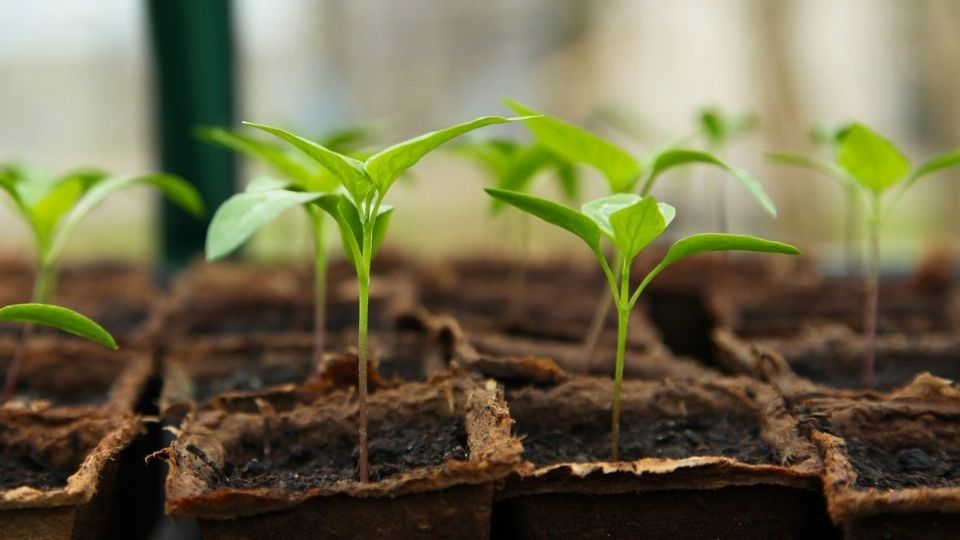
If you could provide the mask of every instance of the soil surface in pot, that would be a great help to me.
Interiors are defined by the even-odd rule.
[[[298,440],[298,433],[286,429],[281,416],[269,429],[269,440],[251,437],[242,439],[240,448],[234,450],[236,457],[226,462],[221,470],[220,487],[249,488],[268,486],[279,486],[292,491],[321,486],[328,486],[342,480],[356,480],[358,452],[356,445],[356,433],[348,430],[320,445],[305,444]],[[370,479],[376,481],[419,468],[438,467],[449,459],[466,460],[469,455],[466,430],[462,422],[454,418],[389,418],[370,424]],[[188,451],[200,451],[195,447],[188,447]]]
[[[650,457],[678,459],[696,456],[725,456],[749,463],[778,463],[776,452],[762,438],[759,414],[740,406],[724,407],[721,401],[712,402],[694,395],[649,394],[645,389],[631,398],[630,383],[626,383],[620,425],[619,459],[630,461]],[[612,381],[596,379],[569,382],[547,391],[530,388],[507,389],[507,400],[515,423],[514,432],[523,438],[524,458],[538,465],[547,465],[560,462],[606,461],[610,459],[610,445]]]
[[[856,485],[861,488],[892,489],[923,487],[960,487],[960,452],[954,441],[943,441],[943,445],[933,440],[930,444],[918,445],[907,443],[893,449],[878,447],[874,442],[857,437],[846,438],[847,454],[857,474]]]
[[[850,335],[830,336],[811,329],[799,338],[756,340],[761,344],[780,353],[797,375],[832,388],[855,389],[862,387],[863,340],[860,336]],[[927,336],[880,337],[877,344],[874,371],[874,387],[879,390],[888,390],[906,385],[919,373],[926,372],[953,380],[960,380],[960,342],[950,335],[931,335]]]

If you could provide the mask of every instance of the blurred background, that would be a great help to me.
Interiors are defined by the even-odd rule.
[[[118,172],[146,172],[185,158],[169,154],[177,139],[190,139],[173,94],[189,94],[217,120],[265,122],[308,135],[358,123],[377,123],[383,145],[479,115],[506,113],[500,98],[508,96],[604,134],[638,152],[692,131],[700,108],[714,105],[731,114],[754,113],[760,118],[759,128],[728,149],[725,157],[758,177],[780,208],[780,220],[768,219],[732,180],[724,192],[730,210],[730,229],[795,242],[829,259],[840,252],[844,206],[843,191],[827,178],[766,163],[762,152],[775,149],[830,154],[810,141],[810,130],[861,119],[900,144],[915,163],[960,144],[960,3],[952,0],[675,0],[668,2],[648,0],[306,0],[264,1],[0,0],[0,160],[22,160],[55,172],[90,164]],[[414,169],[414,177],[390,193],[397,208],[387,242],[427,258],[498,249],[505,225],[489,218],[482,188],[489,180],[481,168],[450,153],[437,152]],[[885,264],[892,268],[908,265],[930,244],[956,245],[960,232],[960,172],[952,170],[925,181],[906,197],[886,226]],[[135,191],[118,195],[98,209],[77,232],[66,258],[105,257],[150,261],[160,252],[160,204],[150,192]],[[694,169],[666,177],[658,187],[658,197],[678,207],[678,232],[716,230],[717,173]],[[310,251],[309,233],[299,215],[290,214],[256,239],[248,252],[252,257],[271,260],[305,257]],[[577,243],[546,227],[535,228],[533,252],[588,255]],[[30,253],[27,232],[10,211],[0,210],[1,250]],[[228,154],[220,152],[209,167],[195,167],[191,181],[202,182],[232,174]],[[166,227],[168,242],[188,244],[203,231]],[[587,172],[585,198],[605,193],[602,179]],[[260,170],[239,160],[234,181],[240,185]],[[484,134],[527,137],[521,125]],[[184,88],[212,76],[225,84]],[[538,191],[552,193],[546,182]]]

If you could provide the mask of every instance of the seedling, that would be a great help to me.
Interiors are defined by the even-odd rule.
[[[844,265],[848,273],[858,272],[860,267],[860,257],[857,246],[858,242],[857,226],[860,216],[859,194],[856,188],[857,183],[846,177],[846,172],[840,167],[828,162],[819,160],[814,157],[790,153],[774,152],[766,154],[768,158],[775,163],[810,168],[835,179],[844,190],[845,200],[845,206],[843,232],[844,254]],[[825,147],[835,153],[841,142],[843,137],[850,128],[850,124],[844,124],[832,129],[819,127],[810,131],[810,139],[819,146]]]
[[[473,159],[487,169],[494,181],[495,188],[528,193],[535,179],[541,172],[548,172],[555,181],[563,195],[570,200],[576,200],[580,190],[579,174],[575,166],[537,143],[522,143],[505,139],[486,139],[464,142],[452,148],[455,152]],[[521,213],[520,226],[516,228],[519,250],[518,262],[513,279],[513,292],[508,312],[513,318],[521,316],[529,254],[529,237],[528,214]],[[504,208],[503,202],[493,199],[489,209],[493,216],[499,215]]]
[[[699,253],[717,251],[748,251],[798,254],[798,250],[791,245],[749,236],[717,233],[697,234],[680,239],[671,246],[662,260],[650,271],[632,292],[630,286],[630,273],[633,261],[639,253],[663,233],[676,214],[672,206],[659,202],[652,196],[642,196],[635,194],[617,194],[595,200],[583,205],[580,211],[534,196],[509,191],[487,188],[487,192],[493,197],[566,230],[581,238],[592,251],[606,277],[618,315],[618,332],[611,425],[611,459],[616,462],[618,455],[620,401],[627,333],[631,311],[645,289],[654,278],[670,265],[679,260]],[[611,265],[600,244],[605,237],[613,247],[616,254]]]
[[[606,180],[611,194],[637,191],[638,183],[640,196],[648,196],[659,177],[672,168],[686,165],[703,164],[719,168],[737,179],[769,215],[776,217],[776,207],[759,182],[744,170],[729,164],[708,152],[685,148],[677,148],[671,143],[637,158],[615,144],[588,131],[557,118],[541,114],[530,108],[512,101],[506,101],[507,105],[519,114],[540,115],[524,121],[540,144],[569,162],[588,165],[602,173]],[[583,343],[585,371],[589,372],[601,332],[605,324],[611,301],[610,295],[602,295]],[[613,268],[618,272],[620,264],[614,263]]]
[[[725,155],[731,144],[737,139],[747,134],[756,128],[758,121],[755,115],[748,114],[736,116],[727,114],[715,107],[709,107],[701,110],[697,117],[699,127],[698,132],[702,134],[705,140],[707,150],[716,155]],[[726,197],[726,181],[717,183],[717,192],[716,196],[719,226],[722,232],[728,232],[728,213]]]
[[[116,192],[139,185],[147,185],[158,189],[173,202],[195,216],[203,215],[204,207],[199,192],[190,184],[175,176],[160,174],[133,176],[117,176],[94,170],[78,170],[54,178],[17,165],[9,165],[0,169],[0,189],[7,193],[19,215],[26,221],[32,233],[36,250],[36,272],[32,298],[32,303],[49,303],[55,295],[57,263],[71,233],[84,216],[98,204]],[[23,329],[15,358],[7,372],[5,387],[15,386],[15,379],[20,370],[25,344],[32,327],[28,323]]]
[[[328,254],[324,212],[303,197],[285,198],[272,191],[279,189],[288,189],[303,192],[333,192],[340,186],[338,179],[325,168],[300,152],[240,132],[217,128],[205,128],[200,131],[200,137],[261,161],[270,167],[282,180],[260,177],[250,182],[244,191],[229,198],[217,211],[208,230],[207,260],[218,260],[234,252],[258,230],[290,208],[300,206],[304,209],[311,224],[314,248],[314,370],[319,369],[325,347],[326,325],[326,305]],[[334,151],[357,158],[362,150],[370,141],[374,133],[373,128],[360,126],[331,132],[322,138],[321,145]],[[249,233],[244,237],[233,237],[235,241],[211,246],[211,238],[225,238],[222,227],[235,228],[234,216],[246,214]],[[266,205],[269,210],[265,211],[260,204]],[[248,211],[258,207],[257,213]]]
[[[781,162],[804,167],[827,175],[841,183],[866,211],[868,237],[867,242],[867,267],[864,309],[865,352],[862,368],[862,380],[865,387],[872,387],[874,383],[874,365],[876,330],[879,294],[880,229],[898,201],[920,179],[950,167],[960,165],[960,149],[936,156],[911,171],[910,162],[898,148],[880,134],[861,123],[854,123],[840,133],[835,163],[806,156],[791,154],[774,154],[774,158]],[[897,186],[891,200],[884,201],[884,194]]]
[[[84,338],[112,349],[118,348],[114,338],[98,324],[84,316],[69,309],[57,306],[37,303],[26,303],[6,306],[0,309],[0,322],[13,322],[24,323],[28,326],[38,324],[58,329]],[[0,405],[4,404],[14,393],[19,371],[22,366],[22,360],[17,361],[19,355],[22,359],[23,351],[19,347],[11,364],[3,388],[0,392]]]
[[[358,399],[359,411],[358,442],[359,450],[358,471],[361,482],[369,482],[368,461],[367,407],[367,372],[368,354],[367,339],[370,278],[373,255],[385,236],[393,208],[384,204],[385,196],[398,177],[437,147],[461,135],[482,127],[516,120],[491,115],[416,137],[389,147],[361,161],[334,151],[319,144],[278,128],[252,123],[245,124],[271,134],[291,144],[309,156],[339,181],[343,191],[335,193],[297,190],[295,186],[269,186],[241,199],[242,203],[220,207],[216,230],[212,227],[207,239],[207,255],[230,251],[244,242],[259,226],[285,210],[308,202],[332,216],[339,228],[347,257],[355,268],[358,280],[359,315],[358,332]]]

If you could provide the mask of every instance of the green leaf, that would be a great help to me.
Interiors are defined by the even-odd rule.
[[[504,190],[522,192],[527,192],[530,188],[530,184],[537,174],[557,161],[554,155],[538,143],[518,148],[511,157],[507,165],[498,178],[496,188]],[[493,199],[491,209],[495,214],[504,208],[501,200]]]
[[[849,190],[858,188],[859,184],[848,172],[841,167],[833,163],[814,157],[798,154],[779,152],[766,153],[767,158],[774,162],[779,164],[795,166],[811,170],[827,176],[834,179],[840,183],[844,188]]]
[[[394,181],[407,169],[414,165],[427,154],[441,145],[461,135],[479,128],[491,125],[513,122],[519,118],[507,118],[496,116],[489,116],[479,118],[453,126],[416,137],[389,147],[368,158],[364,164],[365,170],[376,186],[381,196],[385,194]]]
[[[284,149],[239,132],[218,128],[202,128],[198,130],[200,137],[206,141],[213,142],[235,151],[263,161],[273,167],[276,171],[299,184],[306,189],[306,184],[315,172],[288,154]]]
[[[576,167],[566,162],[557,160],[554,166],[559,186],[564,197],[570,201],[576,201],[580,195],[580,178]]]
[[[337,201],[335,217],[340,216],[337,220],[345,254],[348,260],[356,267],[357,263],[354,256],[354,249],[357,255],[363,255],[363,227],[357,207],[347,197],[342,197]],[[385,236],[393,210],[393,206],[387,205],[380,206],[378,215],[374,217],[373,232],[373,252],[375,253]]]
[[[0,309],[0,321],[38,324],[55,328],[87,339],[113,349],[118,348],[114,338],[100,325],[86,317],[69,309],[52,305],[31,303],[6,306]]]
[[[518,114],[533,115],[541,115],[524,121],[527,126],[539,142],[566,161],[588,165],[597,169],[606,177],[612,192],[626,192],[633,188],[641,172],[641,165],[634,157],[618,146],[588,131],[551,116],[543,115],[532,109],[510,100],[505,100],[506,105]]]
[[[209,261],[218,260],[232,253],[249,240],[255,232],[287,210],[302,205],[320,198],[323,193],[299,192],[279,189],[245,192],[233,195],[219,207],[213,217],[207,232],[206,245],[206,256]]]
[[[702,129],[712,144],[716,146],[722,146],[728,144],[732,139],[753,129],[757,123],[757,116],[749,114],[729,117],[716,108],[707,108],[700,111],[699,122]]]
[[[558,226],[574,234],[584,240],[595,253],[600,253],[600,228],[592,219],[573,209],[544,199],[520,193],[490,188],[484,190],[491,196],[547,222]]]
[[[389,205],[385,205],[380,208],[378,216],[376,215],[373,232],[373,253],[376,253],[384,239],[390,223],[394,208]]]
[[[244,122],[244,124],[264,131],[290,143],[308,155],[333,174],[356,201],[361,201],[373,186],[370,179],[364,169],[363,163],[355,159],[338,153],[307,139],[298,136],[285,130],[265,125],[248,122]]]
[[[668,149],[656,154],[653,160],[642,190],[641,194],[645,195],[649,194],[657,177],[664,172],[674,167],[691,164],[704,164],[716,166],[735,177],[748,191],[766,212],[775,218],[778,213],[773,202],[758,181],[745,171],[726,163],[710,153],[689,149]]]
[[[909,171],[910,165],[906,157],[887,139],[863,124],[853,123],[840,142],[836,161],[854,178],[865,187],[878,194],[882,193],[891,186],[903,179]]]
[[[653,196],[647,196],[634,204],[613,213],[608,217],[614,233],[615,244],[626,261],[631,261],[646,247],[655,239],[660,236],[675,216],[675,209],[671,206],[664,203],[658,203]]]
[[[610,216],[614,213],[633,205],[642,200],[641,196],[633,193],[619,193],[612,195],[599,198],[589,202],[581,206],[581,210],[582,214],[588,217],[599,227],[600,231],[612,241],[615,241],[614,231],[610,221]]]
[[[910,176],[903,189],[909,188],[914,183],[921,178],[948,168],[953,167],[960,166],[960,150],[939,155],[927,161],[918,167]]]
[[[164,174],[151,174],[138,176],[113,176],[96,183],[86,191],[60,223],[49,251],[44,258],[49,262],[55,261],[65,244],[68,235],[83,217],[98,204],[116,192],[138,185],[146,185],[159,189],[171,202],[198,218],[204,214],[204,204],[199,192],[192,184],[178,177]]]
[[[646,287],[656,276],[673,263],[687,257],[706,252],[731,251],[746,251],[776,253],[796,255],[801,253],[797,248],[788,244],[746,235],[711,233],[690,235],[678,241],[671,246],[666,255],[645,277],[634,293],[630,301],[634,303]]]

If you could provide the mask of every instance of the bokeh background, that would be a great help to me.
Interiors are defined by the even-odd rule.
[[[255,120],[310,134],[360,122],[378,124],[384,144],[479,115],[505,113],[499,99],[508,96],[602,132],[637,152],[694,130],[697,111],[707,105],[760,116],[759,129],[730,148],[726,158],[756,174],[782,210],[777,222],[764,216],[732,181],[725,191],[733,231],[756,233],[798,243],[828,260],[840,251],[844,205],[841,190],[829,179],[768,164],[761,153],[768,150],[818,151],[808,136],[814,126],[832,127],[852,119],[866,121],[901,145],[916,162],[960,144],[960,2],[949,0],[441,0],[285,0],[281,2],[203,0],[221,2],[231,10],[236,121]],[[158,170],[157,97],[150,2],[127,0],[0,0],[0,160],[24,160],[55,172],[90,164],[121,173]],[[442,151],[417,166],[414,178],[390,194],[397,208],[388,242],[427,258],[497,249],[505,224],[490,220],[481,187],[489,180],[478,166]],[[885,263],[889,269],[907,267],[930,243],[956,246],[960,237],[960,173],[954,170],[926,180],[909,194],[886,227]],[[79,229],[67,258],[106,257],[150,261],[158,251],[158,202],[145,190],[118,195],[96,211]],[[678,207],[679,231],[716,228],[717,174],[695,169],[664,178],[658,195]],[[298,216],[291,214],[256,239],[247,254],[271,260],[301,257],[310,252],[309,235]],[[1,251],[30,253],[25,229],[9,211],[0,209]],[[545,227],[535,228],[533,252],[585,254],[575,242]],[[601,178],[587,173],[587,197],[604,193]],[[256,167],[239,162],[237,183],[257,173]],[[485,133],[526,137],[520,126]]]

